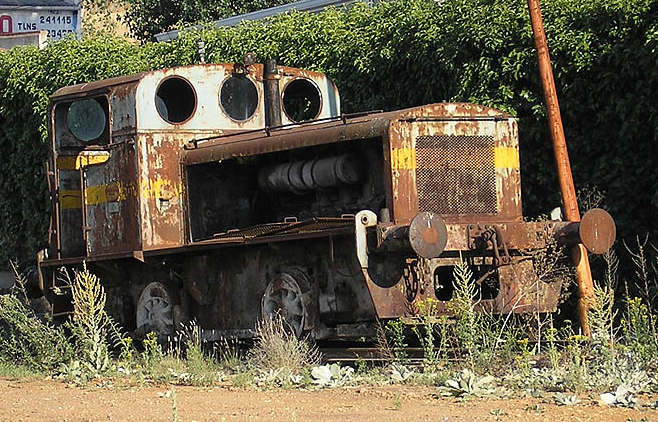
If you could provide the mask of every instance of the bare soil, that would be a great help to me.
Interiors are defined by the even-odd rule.
[[[466,401],[437,397],[435,388],[410,386],[365,387],[317,390],[272,390],[262,391],[237,389],[229,386],[212,388],[153,386],[116,387],[107,382],[99,382],[80,387],[54,381],[17,381],[0,379],[0,421],[228,421],[339,421],[343,422],[354,421],[379,422],[418,421],[594,421],[599,422],[658,421],[658,411],[649,409],[610,408],[585,395],[581,396],[582,403],[570,406],[559,406],[551,403],[550,395],[546,399],[525,398],[491,398]]]

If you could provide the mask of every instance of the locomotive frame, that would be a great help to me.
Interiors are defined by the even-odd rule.
[[[166,337],[190,319],[197,319],[206,339],[253,336],[257,320],[279,312],[297,336],[309,335],[317,339],[356,338],[371,334],[375,320],[416,316],[418,301],[436,299],[438,311],[446,314],[452,293],[452,267],[462,258],[474,271],[481,307],[496,312],[550,312],[556,309],[561,284],[539,280],[527,251],[542,249],[554,239],[564,244],[583,243],[591,252],[602,253],[612,245],[615,235],[614,222],[604,210],[592,210],[579,222],[525,222],[522,216],[518,132],[513,116],[476,104],[438,103],[397,111],[341,115],[339,93],[334,83],[323,74],[280,66],[270,60],[265,65],[244,63],[198,65],[154,71],[63,88],[52,95],[49,110],[49,184],[52,208],[50,247],[39,256],[40,285],[58,316],[71,312],[71,286],[58,277],[57,267],[79,268],[84,262],[104,281],[110,314],[140,337],[153,330]]]

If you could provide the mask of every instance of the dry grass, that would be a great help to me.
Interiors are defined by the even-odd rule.
[[[248,364],[258,370],[276,370],[284,368],[290,371],[290,373],[297,374],[303,369],[319,364],[320,360],[320,354],[316,347],[312,345],[305,339],[298,339],[291,330],[286,329],[283,319],[279,315],[258,322],[256,329],[257,337],[253,347],[248,355]]]

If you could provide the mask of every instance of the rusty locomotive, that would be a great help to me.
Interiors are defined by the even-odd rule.
[[[71,286],[58,275],[58,267],[79,268],[84,261],[104,282],[110,311],[123,325],[141,335],[152,330],[166,336],[191,319],[197,320],[206,338],[250,337],[258,319],[278,312],[295,333],[319,339],[357,338],[369,334],[376,320],[417,315],[417,302],[435,298],[442,313],[453,294],[452,274],[455,263],[463,258],[473,271],[482,307],[495,312],[553,311],[557,305],[560,283],[539,281],[527,252],[544,248],[553,237],[570,244],[581,242],[594,253],[607,250],[614,239],[614,222],[600,209],[586,214],[581,222],[525,222],[522,215],[517,122],[510,115],[484,106],[462,103],[439,103],[395,111],[341,115],[338,87],[324,74],[266,63],[206,64],[160,70],[62,88],[53,94],[49,108],[49,184],[52,201],[51,245],[39,256],[40,286],[59,316],[71,311]]]

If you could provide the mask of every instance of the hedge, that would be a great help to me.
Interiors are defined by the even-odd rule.
[[[370,7],[360,4],[347,11],[331,9],[316,15],[294,12],[263,22],[249,22],[237,27],[188,31],[172,42],[137,46],[121,39],[105,38],[60,41],[40,51],[29,46],[0,53],[0,173],[0,263],[10,258],[33,259],[34,252],[45,244],[49,210],[44,167],[46,156],[46,109],[49,95],[61,86],[146,70],[196,63],[196,40],[203,37],[209,62],[237,62],[250,50],[260,59],[275,58],[282,64],[326,72],[339,86],[344,112],[380,109],[388,110],[446,100],[476,102],[509,111],[520,120],[522,183],[525,214],[532,215],[548,211],[560,202],[526,2],[522,0],[446,0],[440,6],[429,0],[401,0]],[[605,194],[605,205],[616,218],[621,238],[648,231],[658,235],[658,158],[656,154],[658,142],[658,0],[542,0],[543,13],[577,189],[597,189]]]

